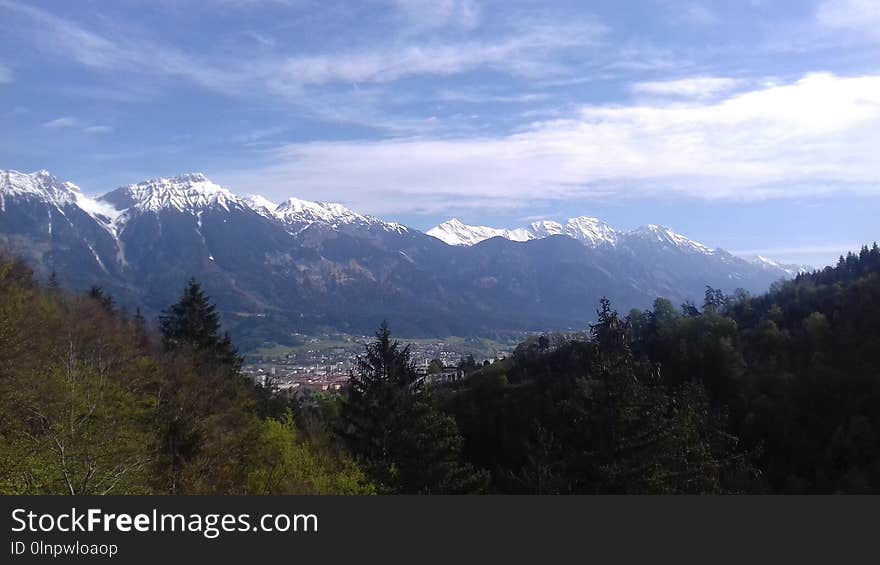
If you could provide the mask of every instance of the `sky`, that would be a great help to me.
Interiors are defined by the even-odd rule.
[[[514,228],[538,219],[559,220],[582,215],[596,216],[623,230],[650,223],[666,225],[698,241],[744,255],[761,254],[781,261],[820,266],[834,262],[839,254],[880,238],[880,0],[607,1],[371,0],[114,0],[0,1],[0,169],[46,170],[94,195],[145,179],[199,171],[239,194],[261,194],[278,202],[288,197],[340,202],[356,210],[426,229],[452,217],[474,224]]]

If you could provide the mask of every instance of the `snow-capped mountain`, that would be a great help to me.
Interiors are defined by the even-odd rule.
[[[278,204],[260,195],[248,195],[243,198],[249,207],[268,217],[274,217],[274,212],[278,206]]]
[[[72,183],[60,181],[44,170],[33,174],[0,170],[0,244],[29,259],[43,277],[56,270],[62,283],[77,291],[99,284],[124,304],[154,315],[174,301],[188,276],[201,280],[224,313],[226,322],[244,338],[275,339],[293,332],[325,327],[366,333],[385,317],[402,333],[446,335],[514,330],[581,327],[595,315],[596,300],[607,295],[620,310],[648,306],[659,295],[675,301],[701,300],[706,284],[729,291],[739,287],[759,292],[781,277],[792,276],[792,268],[764,259],[757,264],[693,241],[668,228],[652,225],[628,232],[616,230],[597,218],[579,217],[563,222],[541,221],[513,230],[468,226],[454,219],[424,233],[351,210],[342,205],[290,198],[278,205],[262,196],[241,197],[198,173],[148,180],[118,188],[96,199],[88,196]]]
[[[268,219],[275,220],[288,227],[292,233],[298,233],[312,225],[319,224],[330,229],[339,229],[346,226],[379,227],[389,231],[402,231],[405,227],[392,222],[384,222],[375,217],[358,214],[340,204],[308,201],[292,197],[278,204],[260,195],[237,196],[232,191],[213,182],[201,173],[190,173],[168,178],[157,178],[119,188],[101,197],[97,202],[112,206],[116,213],[116,224],[123,224],[132,216],[146,212],[170,211],[199,216],[209,209],[226,211],[237,210],[251,210]]]
[[[83,194],[75,184],[61,181],[45,170],[29,174],[10,170],[0,172],[0,243],[16,249],[25,247],[35,263],[72,273],[70,278],[77,284],[103,277],[114,277],[117,273],[115,232],[110,225],[116,213],[113,209]]]
[[[667,227],[650,224],[625,233],[622,239],[629,240],[636,238],[661,246],[673,248],[688,253],[694,253],[706,255],[712,255],[716,253],[715,250],[675,232]]]
[[[514,241],[524,242],[534,238],[523,229],[517,230],[508,230],[488,227],[467,225],[454,218],[429,230],[425,233],[440,240],[449,245],[462,246],[469,246],[494,237],[500,237]]]
[[[103,196],[98,200],[112,204],[118,211],[128,210],[132,212],[157,212],[161,210],[174,210],[179,212],[194,213],[212,207],[217,207],[228,210],[232,207],[245,208],[250,206],[245,199],[240,198],[227,189],[209,180],[202,173],[191,173],[169,178],[155,178],[119,188]]]
[[[582,242],[588,246],[613,245],[618,240],[618,233],[600,219],[588,217],[571,218],[564,224],[547,220],[537,221],[524,228],[507,229],[467,225],[454,218],[429,230],[425,233],[450,245],[463,246],[470,246],[494,237],[500,237],[513,241],[522,242],[549,237],[555,235],[565,235]]]
[[[113,208],[94,199],[82,193],[79,187],[73,183],[60,181],[45,169],[30,174],[12,170],[0,171],[0,212],[5,210],[7,201],[38,201],[52,206],[59,211],[74,206],[105,223],[115,216]]]
[[[47,171],[43,170],[30,174],[11,170],[0,173],[0,210],[5,210],[6,199],[35,199],[60,208],[75,204],[81,195],[79,187],[69,182],[61,182]]]
[[[685,237],[666,227],[654,225],[649,225],[630,231],[619,231],[597,218],[584,216],[568,219],[564,224],[548,220],[536,221],[524,228],[506,229],[467,225],[454,218],[425,232],[450,245],[469,246],[494,237],[500,237],[514,241],[526,241],[560,235],[571,237],[589,247],[609,246],[613,247],[635,238],[654,242],[659,245],[672,246],[686,251],[708,254],[714,253],[713,249]]]
[[[316,223],[335,229],[345,226],[360,226],[383,225],[382,221],[375,218],[358,214],[338,203],[313,202],[295,198],[290,198],[274,208],[273,215],[295,230],[300,231]]]
[[[536,238],[559,234],[566,235],[587,245],[593,247],[605,245],[614,245],[619,237],[619,233],[603,221],[597,218],[583,216],[568,219],[564,225],[551,221],[541,221],[532,223],[528,229]]]
[[[383,231],[397,233],[404,233],[408,231],[408,227],[396,222],[386,222],[374,216],[359,214],[341,204],[328,202],[308,201],[297,198],[289,198],[275,208],[272,214],[294,230],[299,231],[316,224],[335,230],[344,229],[349,232],[353,228],[377,228]]]
[[[772,271],[777,270],[782,270],[790,276],[794,277],[801,274],[809,273],[815,269],[809,265],[783,264],[763,256],[759,255],[755,255],[744,258],[749,262],[761,268]]]

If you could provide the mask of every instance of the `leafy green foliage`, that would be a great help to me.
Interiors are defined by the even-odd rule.
[[[130,318],[113,307],[112,298],[97,288],[84,297],[67,297],[56,287],[42,288],[22,262],[0,253],[0,494],[299,494],[312,493],[371,494],[375,489],[351,458],[342,453],[307,440],[287,414],[279,419],[262,419],[255,389],[237,373],[240,361],[227,337],[221,335],[219,317],[193,280],[182,298],[162,319],[164,348],[156,347],[142,315]]]
[[[679,309],[659,298],[652,309],[620,318],[604,300],[589,337],[550,344],[533,337],[519,346],[510,360],[497,363],[452,386],[445,407],[454,414],[465,441],[464,452],[468,460],[492,473],[491,489],[496,492],[880,492],[880,355],[880,249],[876,246],[843,256],[837,266],[776,284],[767,295],[752,297],[740,290],[729,296],[708,287],[702,309],[689,302]]]
[[[194,280],[160,319],[161,339],[151,333],[142,315],[126,316],[100,288],[83,297],[65,295],[55,282],[44,289],[20,260],[0,254],[0,494],[210,493],[271,494],[470,493],[575,493],[880,492],[880,251],[876,244],[841,258],[837,266],[774,285],[768,294],[753,297],[741,290],[729,295],[707,287],[702,307],[657,299],[651,309],[620,316],[606,299],[601,302],[597,321],[586,333],[538,335],[521,343],[510,358],[483,366],[466,357],[459,365],[463,380],[428,387],[415,370],[409,348],[394,340],[383,322],[343,393],[314,393],[292,402],[241,378],[240,359],[211,303]]]

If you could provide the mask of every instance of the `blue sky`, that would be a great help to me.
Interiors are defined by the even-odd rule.
[[[259,193],[278,201],[289,196],[334,201],[423,229],[454,216],[468,222],[512,228],[535,219],[595,215],[624,230],[646,223],[666,224],[694,239],[739,253],[759,253],[781,260],[818,265],[832,262],[839,253],[876,239],[880,200],[880,4],[877,0],[754,1],[576,1],[384,0],[349,2],[289,0],[0,1],[0,168],[46,169],[94,194],[147,178],[198,170],[238,193]]]

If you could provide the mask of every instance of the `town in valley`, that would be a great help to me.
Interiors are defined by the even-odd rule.
[[[270,385],[280,394],[296,395],[309,392],[322,392],[338,390],[345,386],[352,372],[356,370],[359,356],[364,354],[366,344],[372,336],[341,334],[310,336],[295,335],[296,345],[273,345],[255,349],[244,354],[243,373],[256,382],[265,385]],[[523,336],[498,341],[481,338],[452,337],[429,339],[416,339],[400,338],[401,344],[410,346],[417,373],[429,383],[456,380],[462,376],[462,362],[472,360],[478,365],[488,364],[509,357]]]

